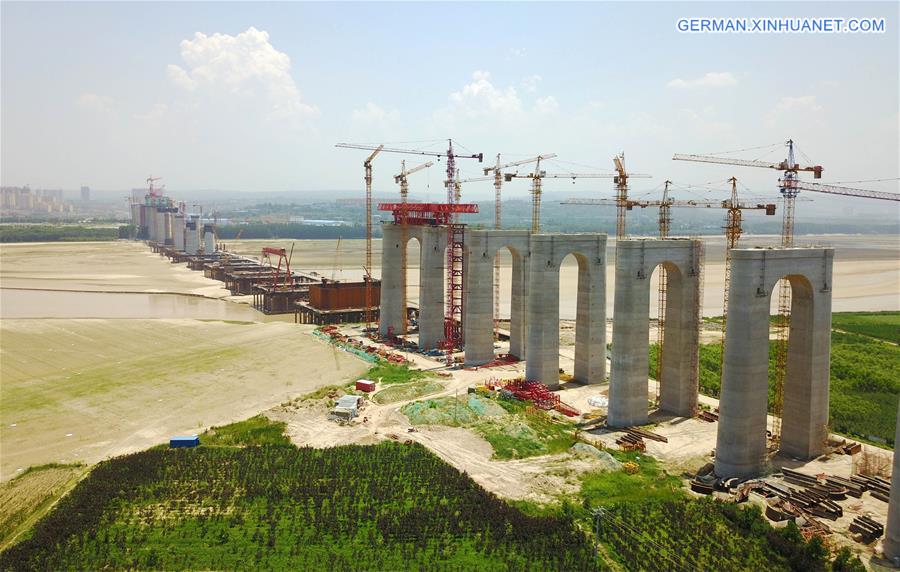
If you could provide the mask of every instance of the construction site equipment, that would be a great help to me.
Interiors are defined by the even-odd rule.
[[[725,235],[726,239],[726,261],[725,274],[726,280],[725,305],[727,309],[727,288],[730,272],[730,250],[735,247],[742,233],[742,210],[757,210],[764,211],[766,215],[775,215],[776,204],[753,204],[740,202],[737,195],[736,178],[732,177],[729,181],[731,185],[731,198],[726,200],[677,200],[670,196],[669,192],[672,181],[665,181],[661,200],[597,199],[569,199],[560,203],[571,205],[589,205],[622,207],[626,211],[653,206],[659,207],[658,224],[660,239],[669,238],[671,223],[671,208],[717,208],[726,209]],[[666,292],[667,288],[667,272],[665,266],[659,266],[658,271],[659,283],[657,317],[657,340],[658,344],[657,363],[657,371],[661,373],[664,356]],[[658,402],[660,383],[656,384],[656,398]],[[724,344],[724,322],[722,339]],[[698,259],[703,259],[701,254]]]
[[[623,239],[626,235],[626,211],[631,210],[626,207],[628,199],[628,182],[629,178],[651,178],[651,175],[628,173],[624,166],[624,152],[613,157],[613,161],[616,172],[614,179],[616,187],[616,201],[617,211],[616,234],[617,241]]]
[[[481,163],[483,159],[483,154],[458,154],[453,151],[452,140],[448,140],[448,150],[439,152],[434,151],[388,147],[383,144],[377,145],[370,145],[346,143],[338,143],[335,147],[342,148],[357,149],[373,151],[365,165],[367,169],[367,208],[371,203],[371,161],[377,153],[385,152],[436,157],[439,161],[441,157],[447,158],[447,180],[452,181],[456,175],[455,161],[457,158],[476,159]],[[448,203],[453,203],[453,186],[447,182],[448,198]],[[448,290],[457,287],[461,292],[462,286],[461,279],[458,285],[448,285]],[[371,260],[367,259],[367,272],[371,277]],[[455,348],[461,343],[461,339],[457,339],[452,341]],[[404,263],[403,270],[405,287],[405,277],[406,267]],[[451,255],[448,251],[448,265],[450,261]],[[448,305],[448,313],[450,309]]]
[[[570,405],[561,402],[558,395],[550,391],[547,385],[537,381],[531,381],[523,379],[517,379],[506,384],[501,390],[501,394],[507,397],[514,398],[523,401],[531,402],[536,408],[548,411],[555,410],[567,416],[574,417],[579,415],[578,411]]]
[[[495,220],[494,228],[499,231],[502,227],[502,205],[501,194],[503,179],[504,181],[502,170],[556,157],[556,153],[543,154],[527,159],[509,162],[501,165],[501,156],[498,152],[496,166],[482,168],[485,175],[493,172],[493,177],[495,193]],[[499,339],[499,306],[500,274],[500,257],[499,252],[495,255],[493,280],[494,292],[494,337],[495,341]]]
[[[271,282],[272,288],[288,288],[293,286],[293,275],[290,268],[290,262],[293,250],[293,243],[289,254],[285,248],[263,247],[262,252],[261,261],[265,263],[270,267],[275,269]],[[272,256],[277,256],[278,260],[277,267],[272,260]]]
[[[373,237],[372,206],[372,162],[384,146],[380,144],[367,158],[364,162],[364,178],[366,190],[365,204],[366,244],[365,271],[366,290],[365,311],[365,327],[367,333],[370,330],[373,319],[374,296],[373,296],[371,271],[372,267],[372,241]]]
[[[867,515],[863,515],[854,518],[849,527],[849,531],[863,536],[867,543],[884,535],[884,526]]]
[[[900,194],[866,190],[800,181],[799,172],[812,172],[815,179],[820,179],[824,168],[820,165],[801,165],[796,162],[794,141],[790,139],[785,142],[787,150],[787,158],[780,162],[740,159],[710,155],[675,154],[673,160],[689,161],[766,168],[782,171],[783,175],[779,180],[779,189],[784,201],[781,241],[781,247],[792,247],[794,243],[794,228],[796,199],[800,190],[854,197],[896,201],[900,200]],[[778,316],[776,323],[777,342],[776,348],[775,387],[774,392],[772,438],[776,444],[780,439],[784,385],[790,324],[791,300],[790,283],[782,279],[779,283]]]
[[[785,144],[788,150],[786,159],[778,163],[773,163],[769,161],[747,160],[706,155],[675,154],[672,160],[677,160],[724,164],[775,169],[783,172],[782,183],[780,189],[784,202],[781,243],[782,247],[789,247],[793,246],[795,204],[797,195],[796,183],[800,172],[812,172],[816,179],[820,178],[824,168],[820,165],[812,166],[800,166],[795,159],[794,140],[788,140]],[[789,282],[782,279],[779,283],[779,312],[776,324],[777,335],[775,381],[773,412],[772,440],[777,443],[780,439],[782,410],[783,406],[783,388],[786,371],[787,350],[790,318],[791,292]]]
[[[619,175],[615,175],[608,173],[550,173],[540,170],[540,162],[543,157],[536,158],[535,172],[527,174],[520,175],[516,173],[504,173],[504,181],[509,182],[515,178],[524,178],[532,180],[532,224],[531,229],[532,233],[540,233],[540,218],[542,187],[542,180],[548,178],[561,179],[566,179],[591,178],[595,179],[602,178],[615,178]]]
[[[666,437],[638,427],[627,427],[623,429],[627,433],[635,436],[660,442],[664,443],[668,443],[668,438]]]

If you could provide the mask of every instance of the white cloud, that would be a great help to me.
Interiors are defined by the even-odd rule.
[[[95,112],[104,113],[113,112],[115,102],[113,98],[109,96],[105,96],[94,93],[87,92],[82,94],[78,99],[77,103],[81,108]]]
[[[796,97],[788,96],[782,97],[768,114],[767,125],[771,128],[777,127],[791,131],[800,131],[824,125],[823,120],[824,107],[817,102],[816,96],[809,95]]]
[[[781,113],[791,111],[802,111],[814,113],[818,113],[822,111],[823,107],[817,103],[816,96],[809,96],[791,97],[787,96],[781,98],[775,108],[775,113]]]
[[[351,117],[354,122],[366,124],[383,124],[396,119],[399,115],[396,110],[389,111],[382,108],[373,102],[369,101],[362,109],[356,109],[352,111]]]
[[[166,69],[171,83],[190,92],[205,88],[219,95],[222,91],[234,94],[256,94],[258,90],[264,93],[271,107],[270,115],[273,119],[296,118],[309,118],[318,115],[318,108],[302,101],[299,90],[291,74],[291,64],[290,57],[272,46],[267,32],[252,27],[234,36],[218,33],[207,35],[197,31],[192,39],[183,40],[180,45],[180,52],[185,67],[171,64]]]
[[[522,103],[514,87],[499,90],[490,80],[490,73],[478,70],[473,73],[473,81],[463,87],[461,91],[451,93],[449,97],[450,111],[455,115],[473,118],[488,115],[497,115],[506,116],[521,113],[522,109]]]
[[[560,109],[557,100],[552,96],[545,96],[537,99],[534,105],[534,111],[543,114],[550,114],[555,113]]]
[[[686,80],[681,78],[676,78],[667,83],[667,87],[675,89],[717,88],[733,86],[737,84],[736,78],[729,72],[709,72],[699,78]]]
[[[197,87],[197,81],[193,80],[183,68],[173,64],[169,64],[167,67],[167,74],[171,82],[178,87],[191,91]]]
[[[508,49],[509,55],[515,57],[523,57],[527,55],[527,49],[524,47],[512,47]]]
[[[542,81],[542,77],[538,74],[534,74],[523,79],[522,82],[523,87],[527,92],[534,93],[537,89],[538,84]]]

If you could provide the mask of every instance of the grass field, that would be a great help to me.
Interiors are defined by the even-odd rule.
[[[568,516],[530,516],[496,498],[420,445],[388,442],[374,447],[347,446],[320,450],[282,445],[220,446],[173,450],[158,448],[102,462],[35,527],[31,537],[0,554],[0,569],[231,569],[240,568],[324,570],[355,569],[390,570],[450,569],[483,570],[594,570],[598,567],[587,537]],[[254,442],[259,435],[259,420],[248,426],[216,429],[217,435],[234,435],[233,445],[243,445],[242,434]]]
[[[82,465],[48,464],[31,468],[10,481],[0,485],[0,551],[14,540],[27,537],[31,525],[63,494],[67,491],[87,469]]]
[[[393,403],[417,398],[440,392],[444,389],[444,385],[434,381],[418,381],[410,383],[397,384],[381,390],[376,393],[372,396],[372,400],[376,403],[381,404]]]
[[[491,444],[496,459],[515,459],[567,451],[575,442],[573,424],[564,421],[554,420],[542,411],[527,412],[525,403],[516,400],[494,399],[471,394],[465,396],[436,398],[407,404],[401,410],[410,420],[413,425],[441,425],[471,428]]]
[[[900,321],[900,313],[893,312],[875,313],[835,313],[832,321],[834,328],[831,339],[830,398],[830,423],[832,431],[863,440],[895,446],[894,440],[897,414],[897,401],[900,396],[900,347],[888,340],[893,336]],[[700,349],[700,393],[718,398],[721,390],[721,346],[717,344],[703,344]],[[770,343],[769,376],[769,403],[773,403],[774,385],[775,341]],[[650,349],[650,376],[655,378],[658,346],[654,343]]]
[[[900,312],[850,312],[846,313],[836,313],[832,315],[832,327],[835,329],[868,336],[880,339],[896,344],[900,344]]]

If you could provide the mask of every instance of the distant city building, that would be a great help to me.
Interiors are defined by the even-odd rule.
[[[311,226],[342,226],[347,224],[346,221],[340,220],[314,219],[307,219],[302,216],[289,216],[289,223],[296,223]]]
[[[82,202],[89,202],[90,200],[90,187],[86,186],[82,186],[80,190],[81,198]]]
[[[73,204],[62,201],[62,190],[38,190],[32,191],[28,186],[23,187],[0,187],[0,207],[5,212],[13,214],[36,214],[69,213],[73,212]]]

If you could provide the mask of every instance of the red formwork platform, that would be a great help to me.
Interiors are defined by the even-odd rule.
[[[393,223],[416,225],[445,225],[451,223],[454,214],[473,214],[479,212],[477,204],[461,203],[457,204],[437,203],[378,203],[378,210],[392,212],[394,219]]]

